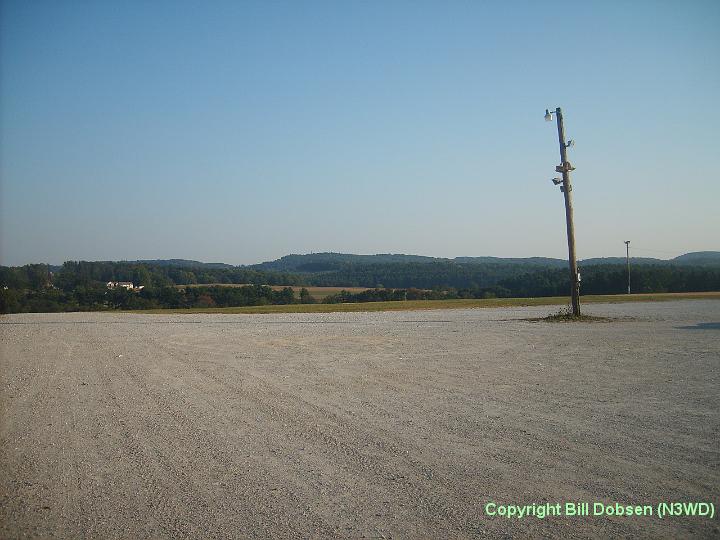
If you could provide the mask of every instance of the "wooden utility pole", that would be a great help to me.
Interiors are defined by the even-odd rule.
[[[627,273],[627,294],[631,294],[630,281],[630,272],[629,251],[629,247],[630,241],[623,241],[626,245],[626,251]]]
[[[575,243],[572,198],[572,188],[570,176],[570,171],[574,170],[567,158],[567,148],[569,145],[565,138],[562,110],[558,107],[555,111],[560,149],[561,163],[555,170],[562,174],[562,183],[561,190],[564,195],[565,203],[567,236],[569,255],[569,265],[571,286],[572,311],[574,316],[580,316],[580,277],[578,273],[576,256]],[[546,118],[550,115],[546,110]]]

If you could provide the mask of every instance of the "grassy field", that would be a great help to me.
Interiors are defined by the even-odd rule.
[[[400,311],[438,309],[483,308],[525,306],[565,305],[569,304],[569,297],[544,297],[538,298],[467,299],[404,301],[334,304],[300,304],[211,308],[171,309],[163,309],[132,311],[132,313],[147,313],[168,314],[187,313],[244,314],[285,313],[320,313],[343,312]],[[581,297],[581,303],[606,303],[649,302],[691,299],[720,299],[720,292],[706,292],[704,293],[675,293],[606,295],[586,296]]]
[[[336,294],[344,290],[355,294],[369,289],[365,287],[323,287],[307,286],[305,287],[312,296],[318,300],[322,300],[330,295]],[[216,283],[212,284],[201,284],[181,285],[175,286],[178,288],[184,288],[189,287],[193,288],[198,287],[213,287],[217,286],[224,287],[241,287],[248,286],[248,284],[233,284]],[[302,286],[291,286],[296,295],[299,295]],[[274,290],[282,290],[288,286],[270,286]]]

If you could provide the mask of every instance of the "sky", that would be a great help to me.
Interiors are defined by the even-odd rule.
[[[568,258],[563,195],[550,181],[560,160],[556,125],[542,120],[546,108],[563,107],[566,135],[577,143],[570,149],[578,258],[623,256],[629,239],[632,255],[668,258],[687,252],[720,249],[720,3],[715,0],[559,2],[409,1],[31,1],[0,2],[0,265],[73,260],[121,260],[181,258],[246,265],[294,253],[325,252],[517,257],[540,256]]]

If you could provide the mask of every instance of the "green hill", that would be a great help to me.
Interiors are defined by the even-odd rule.
[[[482,256],[475,257],[463,256],[452,259],[426,256],[401,254],[380,254],[366,255],[327,252],[323,253],[299,254],[290,254],[275,260],[247,266],[247,268],[262,271],[289,272],[307,274],[314,274],[346,270],[360,266],[364,267],[381,265],[447,263],[462,265],[487,265],[522,266],[534,268],[561,268],[567,266],[567,260],[543,257],[509,258]],[[631,265],[669,265],[720,266],[720,252],[706,251],[702,252],[690,253],[668,260],[645,257],[630,257]],[[578,261],[581,266],[609,265],[626,264],[626,257],[607,257],[605,258],[590,258]]]

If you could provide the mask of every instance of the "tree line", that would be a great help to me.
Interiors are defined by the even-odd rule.
[[[337,271],[300,275],[283,272],[263,271],[240,267],[222,268],[188,268],[142,263],[70,261],[59,267],[37,264],[14,267],[0,267],[0,313],[33,312],[243,306],[315,302],[306,288],[297,293],[290,286],[369,287],[367,291],[352,294],[346,291],[327,297],[324,302],[356,302],[508,297],[566,296],[569,289],[568,269],[512,264],[460,264],[452,262],[367,264],[351,265]],[[630,276],[633,293],[720,291],[720,267],[663,265],[633,265]],[[581,294],[618,294],[626,291],[627,275],[625,265],[609,264],[588,266],[582,270]],[[130,281],[143,290],[128,291],[122,288],[109,289],[106,284],[111,281]],[[214,286],[209,284],[246,284],[238,287]],[[280,290],[274,290],[271,285],[285,286]]]
[[[75,286],[84,285],[95,282],[128,281],[150,288],[177,285],[200,284],[255,284],[278,285],[302,285],[300,276],[283,272],[261,271],[242,267],[218,268],[208,266],[202,267],[181,267],[148,263],[68,261],[64,263],[53,280],[57,286],[64,289]]]
[[[185,268],[141,263],[68,261],[59,268],[41,264],[32,264],[19,267],[0,267],[0,313],[27,312],[87,311],[109,309],[145,309],[279,304],[297,301],[290,286],[300,284],[301,280],[297,276],[278,272],[267,272],[240,268]],[[202,282],[222,284],[249,284],[242,287],[178,287]],[[107,282],[130,281],[139,289],[131,291],[121,287],[108,288]],[[288,285],[285,291],[275,291],[269,285]]]
[[[111,289],[98,285],[88,287],[82,286],[70,291],[53,288],[34,290],[0,289],[0,313],[124,310],[200,308],[273,305],[299,303],[314,303],[315,299],[307,293],[307,289],[302,289],[298,298],[290,286],[277,290],[265,285],[249,285],[236,287],[218,286],[181,288],[174,286],[144,288],[138,291],[133,291],[120,287]]]
[[[498,296],[531,297],[566,295],[569,290],[569,273],[567,268],[554,268],[538,265],[498,263],[488,264],[460,264],[452,262],[434,262],[430,263],[407,263],[372,265],[356,265],[337,271],[313,275],[306,278],[309,284],[321,286],[436,289],[449,290],[472,290],[476,294],[483,294],[491,291]],[[631,277],[632,291],[640,293],[665,292],[699,292],[720,290],[720,267],[666,265],[650,264],[631,266]],[[582,281],[581,290],[584,294],[617,294],[627,291],[627,271],[624,264],[596,264],[581,268]]]
[[[399,288],[409,288],[413,287],[422,289],[443,288],[458,288],[467,287],[474,288],[489,287],[497,284],[504,279],[530,272],[548,269],[540,265],[498,263],[486,264],[461,264],[450,261],[438,261],[426,263],[417,262],[377,264],[359,264],[347,265],[339,270],[311,275],[306,278],[310,284],[317,286]]]

